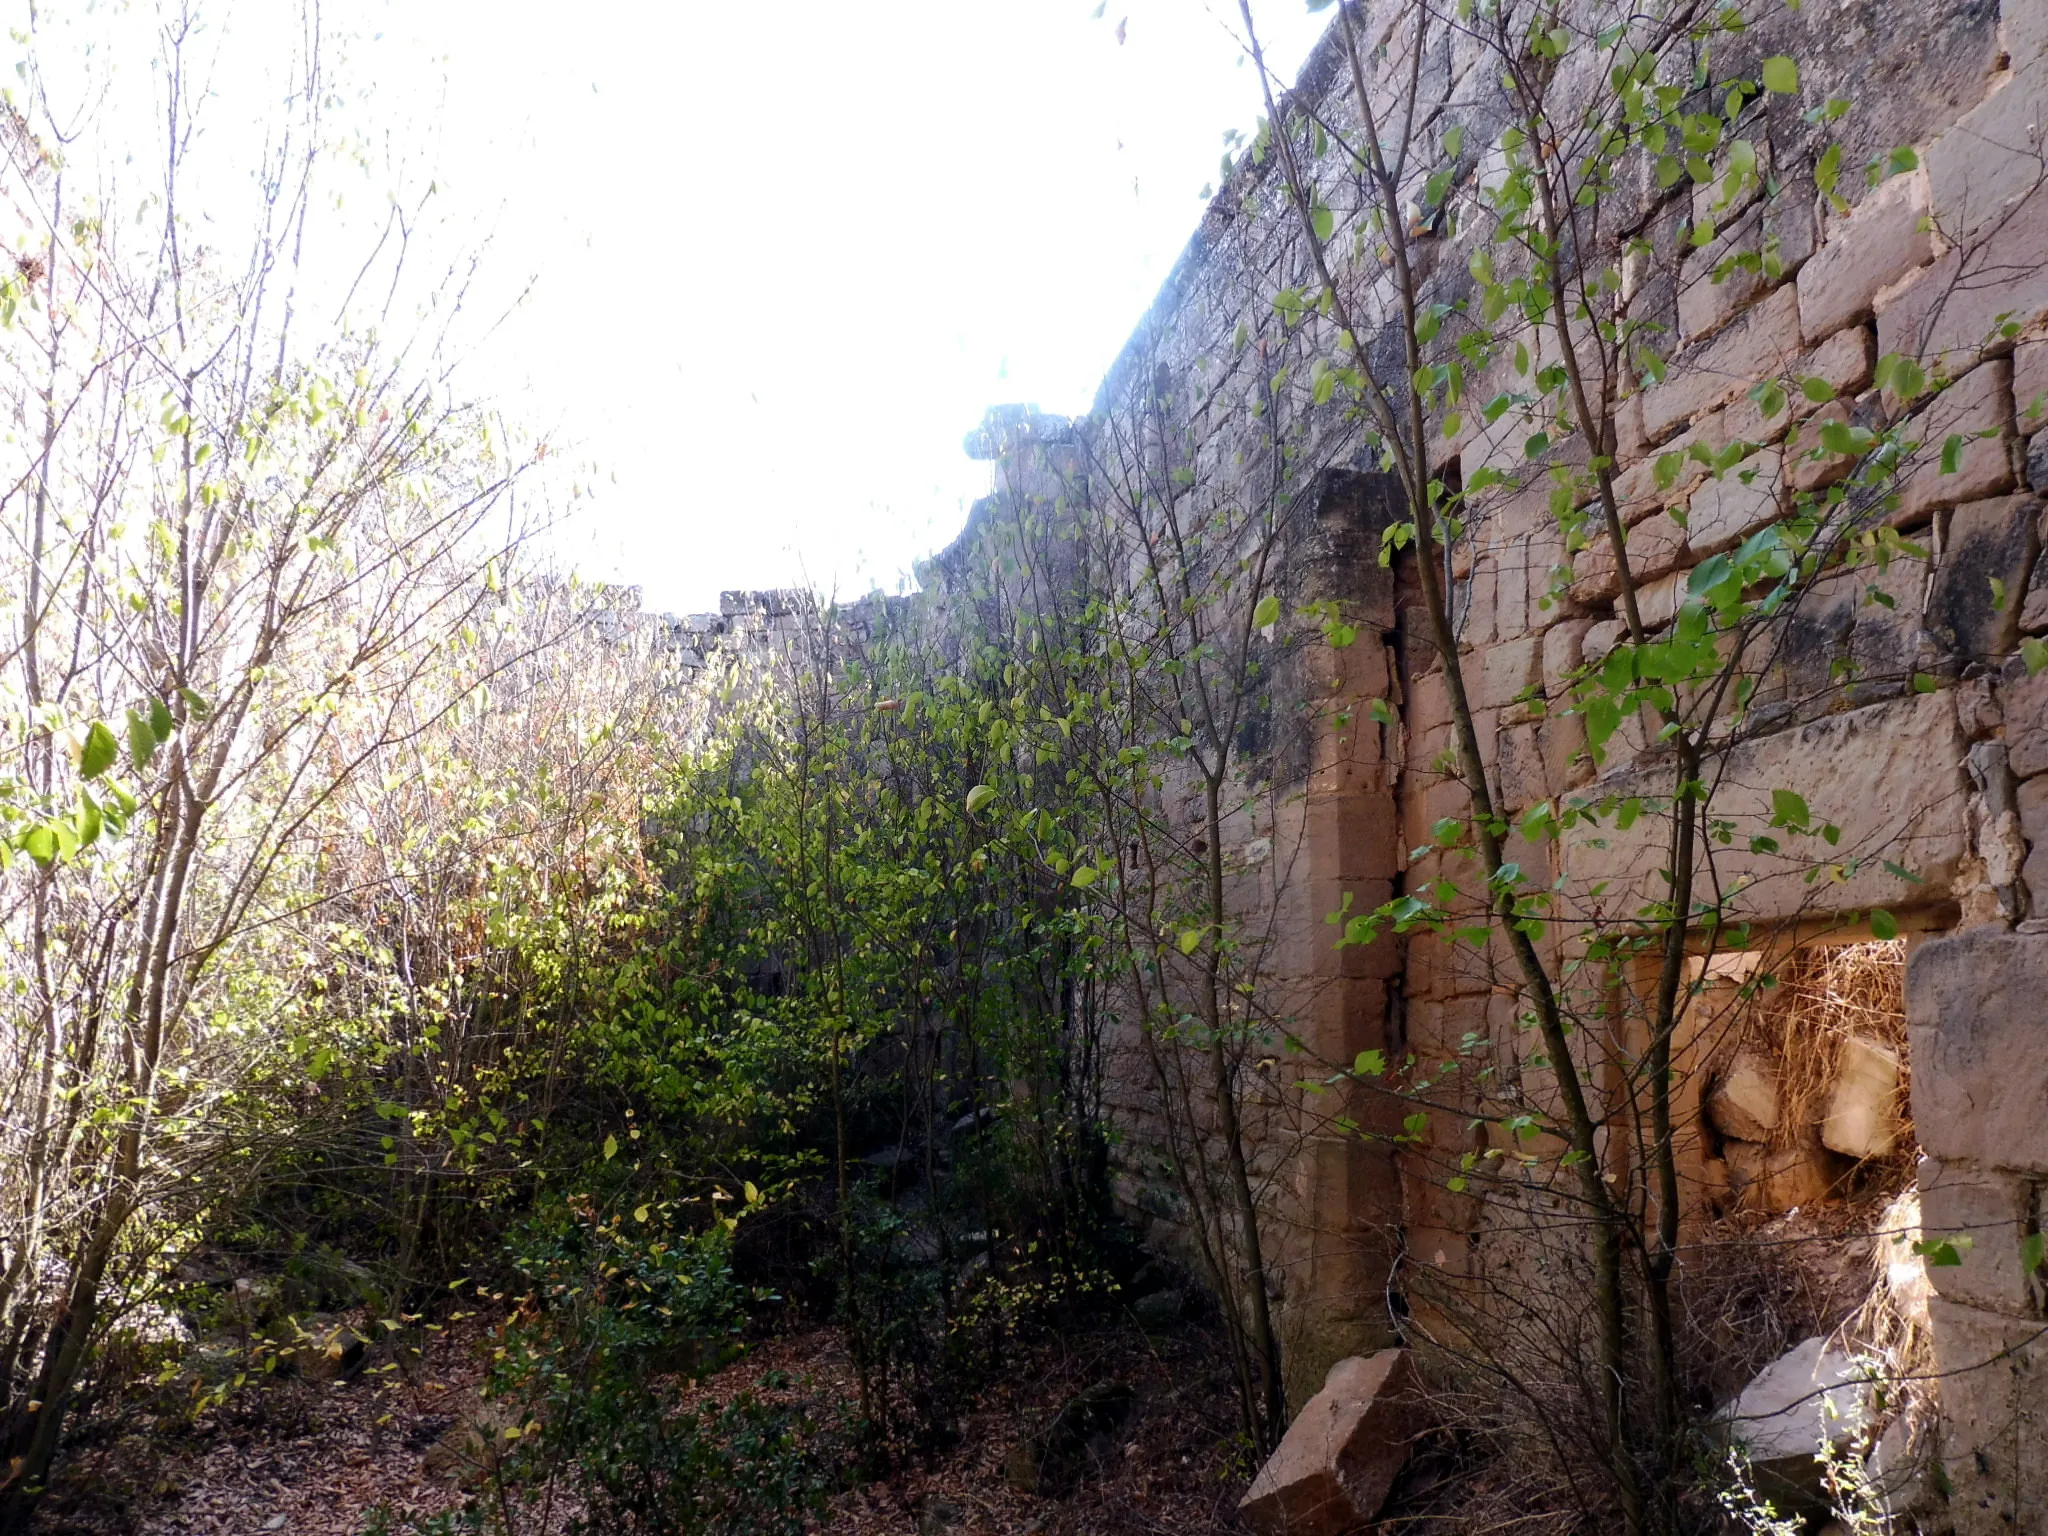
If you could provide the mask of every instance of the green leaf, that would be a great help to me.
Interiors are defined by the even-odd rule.
[[[602,1150],[604,1159],[609,1162],[615,1158],[619,1149],[619,1144],[615,1135],[608,1135],[603,1144]]]
[[[650,1219],[650,1205],[642,1204],[634,1210],[633,1215],[636,1222],[644,1224]]]
[[[1351,1073],[1358,1077],[1383,1077],[1387,1071],[1387,1062],[1384,1053],[1378,1049],[1368,1049],[1357,1053]]]
[[[1772,794],[1772,813],[1770,825],[1778,827],[1803,828],[1811,818],[1807,803],[1798,793],[1784,789],[1773,789]]]
[[[74,819],[79,846],[86,847],[97,841],[103,826],[103,818],[98,804],[88,792],[81,788],[79,792],[79,808]]]
[[[1936,692],[1938,686],[1938,680],[1931,675],[1922,673],[1915,673],[1912,678],[1912,687],[1915,692],[1924,694]]]
[[[1874,371],[1874,380],[1878,386],[1905,400],[1915,399],[1926,391],[1927,380],[1924,368],[1915,360],[1901,354],[1893,353],[1880,358]]]
[[[1876,939],[1888,941],[1898,937],[1898,926],[1895,917],[1884,909],[1872,909],[1869,915],[1869,923],[1872,934]]]
[[[965,810],[970,815],[976,814],[995,797],[996,792],[993,786],[983,783],[971,787],[965,798]]]
[[[1096,866],[1085,864],[1076,868],[1071,878],[1071,883],[1074,888],[1087,889],[1099,880],[1099,872]]]
[[[39,823],[30,827],[20,835],[17,846],[39,865],[47,868],[54,861],[57,851],[57,839],[54,830],[46,824]]]
[[[1816,376],[1807,376],[1800,381],[1800,388],[1803,395],[1808,401],[1817,404],[1824,404],[1833,400],[1836,396],[1835,388],[1826,380]]]
[[[2048,644],[2037,638],[2029,637],[2021,641],[2020,654],[2030,676],[2039,674],[2048,664]]]
[[[2043,1268],[2044,1262],[2048,1262],[2048,1252],[2044,1252],[2044,1233],[2037,1231],[2027,1235],[2023,1240],[2021,1246],[2021,1263],[2023,1273],[2031,1274],[2035,1270]]]
[[[1832,196],[1839,179],[1842,151],[1839,143],[1831,143],[1816,164],[1815,179],[1819,190],[1825,195]]]
[[[1179,951],[1182,955],[1190,955],[1201,944],[1204,930],[1200,928],[1193,928],[1180,932],[1177,943]]]
[[[1962,434],[1951,434],[1944,443],[1940,460],[1940,472],[1943,476],[1957,474],[1961,467],[1963,455],[1967,440]]]
[[[1269,593],[1259,601],[1254,611],[1253,618],[1254,627],[1263,629],[1276,623],[1280,617],[1281,607],[1278,597]]]
[[[1765,60],[1762,70],[1762,80],[1766,90],[1775,94],[1796,94],[1799,89],[1799,71],[1797,63],[1790,56],[1778,55]]]
[[[1912,1245],[1912,1251],[1924,1259],[1929,1267],[1959,1267],[1963,1261],[1962,1255],[1973,1246],[1973,1240],[1967,1236],[1959,1236],[1951,1239],[1930,1239],[1915,1241]]]
[[[175,727],[174,718],[167,703],[160,699],[150,701],[149,712],[149,720],[151,729],[159,744],[168,740]]]
[[[127,713],[126,728],[131,763],[138,772],[147,768],[158,746],[158,740],[147,719],[131,708]]]
[[[88,780],[98,777],[112,765],[119,753],[118,743],[113,733],[104,722],[94,722],[88,731],[82,747],[79,765],[82,776]]]

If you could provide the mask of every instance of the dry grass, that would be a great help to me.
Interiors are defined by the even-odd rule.
[[[1855,1037],[1887,1048],[1899,1059],[1900,1071],[1895,1108],[1903,1127],[1892,1153],[1866,1169],[1865,1187],[1898,1190],[1913,1178],[1916,1151],[1910,1116],[1910,1071],[1905,1018],[1905,941],[1896,939],[1837,945],[1812,945],[1790,957],[1776,972],[1777,985],[1763,993],[1748,1012],[1743,1033],[1745,1047],[1770,1058],[1778,1065],[1782,1106],[1776,1138],[1789,1144],[1823,1119],[1843,1042]]]

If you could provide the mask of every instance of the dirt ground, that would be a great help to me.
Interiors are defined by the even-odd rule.
[[[1230,1389],[1213,1339],[1196,1326],[1151,1338],[1133,1326],[1106,1326],[1049,1336],[1021,1349],[968,1406],[955,1444],[834,1497],[815,1528],[857,1536],[1128,1536],[1242,1531],[1232,1512],[1248,1476]],[[78,1448],[45,1512],[44,1529],[64,1536],[232,1536],[281,1530],[293,1536],[360,1536],[380,1510],[395,1533],[416,1518],[460,1509],[469,1496],[437,1450],[475,1409],[491,1332],[475,1320],[429,1338],[423,1356],[331,1385],[272,1379],[246,1388],[222,1408],[174,1429],[131,1427]],[[1016,1489],[1004,1477],[1004,1461],[1020,1438],[1081,1389],[1109,1381],[1127,1383],[1135,1394],[1129,1415],[1113,1435],[1096,1437],[1078,1487],[1062,1498]],[[853,1374],[836,1330],[813,1328],[764,1339],[703,1389],[712,1394],[745,1386],[769,1372],[787,1373],[786,1393],[831,1406],[852,1400]],[[521,1536],[562,1528],[575,1509],[559,1498],[548,1511],[521,1505],[512,1511]]]

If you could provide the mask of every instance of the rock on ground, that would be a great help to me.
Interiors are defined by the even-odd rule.
[[[1263,1536],[1334,1536],[1357,1528],[1375,1516],[1428,1419],[1411,1356],[1404,1350],[1388,1349],[1367,1357],[1349,1357],[1333,1366],[1322,1389],[1304,1407],[1238,1507],[1244,1520]]]

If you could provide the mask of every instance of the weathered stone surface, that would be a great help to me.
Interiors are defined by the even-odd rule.
[[[2012,665],[2001,680],[1999,699],[2011,771],[2022,780],[2048,770],[2048,669],[2031,675],[2019,664]]]
[[[1541,683],[1542,643],[1540,637],[1524,637],[1492,646],[1484,653],[1475,704],[1481,708],[1501,708],[1510,704],[1527,689]]]
[[[1849,424],[1851,419],[1847,405],[1838,399],[1824,405],[1808,420],[1795,429],[1788,439],[1783,450],[1786,480],[1792,492],[1819,490],[1836,483],[1851,473],[1857,464],[1853,455],[1829,453],[1822,441],[1822,431],[1830,423]]]
[[[2048,427],[2048,340],[2023,341],[2014,349],[2012,386],[2020,434],[2030,434]]]
[[[1946,1300],[2017,1315],[2032,1315],[2038,1306],[2038,1282],[2024,1267],[2023,1244],[2034,1224],[2039,1185],[2025,1178],[1924,1158],[1920,1159],[1920,1189],[1923,1233],[1929,1240],[1946,1240],[1954,1246],[1959,1263],[1930,1265],[1926,1272],[1933,1289]]]
[[[2024,333],[2048,313],[2048,266],[2038,254],[2048,247],[2048,189],[2026,197],[1985,236],[1967,247],[1954,247],[1904,287],[1886,296],[1877,313],[1879,354],[1901,353],[1957,375],[2002,342],[2001,332],[2009,325]]]
[[[1877,704],[1743,744],[1732,752],[1714,802],[1715,815],[1735,822],[1733,842],[1706,850],[1732,911],[1756,918],[1782,918],[1808,912],[1910,903],[1942,892],[1968,845],[1962,742],[1950,700],[1937,692]],[[1616,914],[1662,896],[1668,820],[1646,812],[1626,833],[1610,823],[1566,832],[1564,854],[1569,900],[1590,901],[1584,893],[1604,882],[1604,910]],[[1795,838],[1775,852],[1753,850],[1748,838],[1767,833],[1774,788],[1801,792],[1816,824],[1827,821],[1841,828],[1840,842],[1824,855]],[[1595,787],[1602,793],[1669,797],[1669,772],[1651,768],[1610,772]],[[1818,859],[1840,860],[1854,850],[1860,862],[1841,882],[1809,882],[1805,876]],[[1913,873],[1919,884],[1886,870],[1885,859]],[[1824,777],[1815,772],[1819,762],[1833,765]]]
[[[1907,976],[1913,1115],[1921,1148],[1944,1161],[1973,1160],[1987,1167],[2048,1174],[2048,1043],[2048,937],[1981,927],[1921,945],[1909,958]]]
[[[1510,812],[1519,811],[1547,797],[1547,781],[1538,728],[1535,723],[1523,723],[1504,729],[1499,736],[1496,782],[1501,808]]]
[[[1930,1310],[1945,1426],[1942,1465],[1952,1485],[1948,1508],[1957,1536],[2048,1536],[2048,1336],[2039,1320],[2010,1318],[1936,1298]]]
[[[1814,188],[1803,180],[1786,187],[1769,200],[1756,203],[1733,219],[1712,242],[1703,250],[1687,253],[1680,265],[1677,300],[1681,336],[1689,342],[1709,335],[1779,284],[1792,278],[1814,252],[1818,230],[1814,212]],[[1696,201],[1703,191],[1695,188]]]
[[[2048,127],[2048,68],[2037,67],[2005,73],[1986,99],[1925,148],[1924,161],[1931,188],[1931,210],[1945,238],[1964,246],[1980,237],[2006,209],[2042,183],[2044,127]]]
[[[2021,877],[2032,894],[2032,910],[2038,913],[2048,912],[2048,776],[2038,776],[2020,783],[2017,795],[2017,809],[2028,850]]]
[[[1799,379],[1817,378],[1827,383],[1839,397],[1853,396],[1867,387],[1872,380],[1875,361],[1875,333],[1869,325],[1858,325],[1839,330],[1815,347],[1799,364],[1796,371]],[[1818,407],[1797,390],[1789,393],[1789,408],[1795,422],[1812,414]]]
[[[1903,1522],[1929,1505],[1930,1481],[1928,1475],[1933,1459],[1933,1435],[1931,1425],[1917,1425],[1906,1414],[1894,1418],[1865,1459],[1865,1475],[1885,1514],[1895,1522]]]
[[[1840,1042],[1820,1138],[1829,1149],[1859,1160],[1889,1154],[1902,1128],[1899,1112],[1900,1063],[1896,1054],[1880,1043],[1853,1036]]]
[[[1584,604],[1607,602],[1619,593],[1618,568],[1605,534],[1597,537],[1573,557],[1569,595],[1574,602]]]
[[[1366,1524],[1377,1513],[1427,1419],[1412,1359],[1406,1351],[1392,1349],[1340,1361],[1332,1368],[1321,1391],[1304,1406],[1238,1506],[1242,1519],[1262,1536],[1341,1536]]]
[[[1583,663],[1586,634],[1593,626],[1593,621],[1581,618],[1561,621],[1546,630],[1543,637],[1542,668],[1546,696],[1554,700],[1561,698],[1566,691],[1566,681]]]
[[[1662,442],[1695,417],[1743,394],[1752,384],[1785,368],[1801,351],[1799,304],[1796,289],[1788,284],[1751,309],[1740,322],[1708,342],[1686,351],[1673,361],[1664,382],[1643,392],[1644,428],[1650,440]]]
[[[1925,226],[1930,209],[1930,187],[1923,171],[1893,177],[1868,196],[1848,217],[1831,223],[1819,252],[1802,268],[1797,281],[1801,330],[1816,340],[1870,316],[1875,295],[1935,258],[1933,236]]]
[[[1920,446],[1900,478],[1898,520],[1907,523],[1937,508],[2002,495],[2014,487],[2011,441],[2011,365],[2007,359],[1995,359],[1974,369],[1931,400],[1905,430]],[[1960,438],[1958,462],[1952,472],[1942,464],[1951,438]]]
[[[1765,1142],[1779,1124],[1781,1105],[1779,1076],[1774,1064],[1762,1057],[1747,1052],[1740,1054],[1718,1078],[1707,1100],[1707,1113],[1715,1128],[1724,1135],[1748,1142]]]
[[[1747,1449],[1758,1490],[1785,1511],[1826,1509],[1822,1469],[1816,1458],[1824,1444],[1839,1451],[1852,1443],[1868,1415],[1871,1396],[1866,1365],[1817,1336],[1801,1343],[1762,1372],[1716,1416],[1722,1435]]]
[[[1741,461],[1718,477],[1709,478],[1691,497],[1685,539],[1691,556],[1699,559],[1734,547],[1745,537],[1775,520],[1780,512],[1782,469],[1780,450],[1768,448]]]
[[[1952,515],[1928,607],[1928,629],[1957,656],[1980,659],[2009,653],[2017,646],[2023,599],[2037,554],[2037,526],[2041,506],[2029,496],[2015,495],[1958,506]],[[2004,595],[1994,606],[1994,592]]]
[[[1676,568],[1686,548],[1686,531],[1666,512],[1660,511],[1641,521],[1628,531],[1626,545],[1631,573],[1638,585],[1655,580]]]
[[[1672,439],[1654,454],[1626,465],[1615,478],[1614,491],[1625,523],[1632,523],[1679,498],[1706,475],[1709,469],[1689,452],[1696,445],[1710,452],[1718,452],[1728,441],[1724,411],[1714,410],[1694,421],[1691,429]],[[1676,465],[1676,477],[1665,485],[1658,482],[1658,467],[1660,460]]]
[[[1686,576],[1683,571],[1674,571],[1647,582],[1637,590],[1638,612],[1646,631],[1656,632],[1673,619],[1683,601]]]

